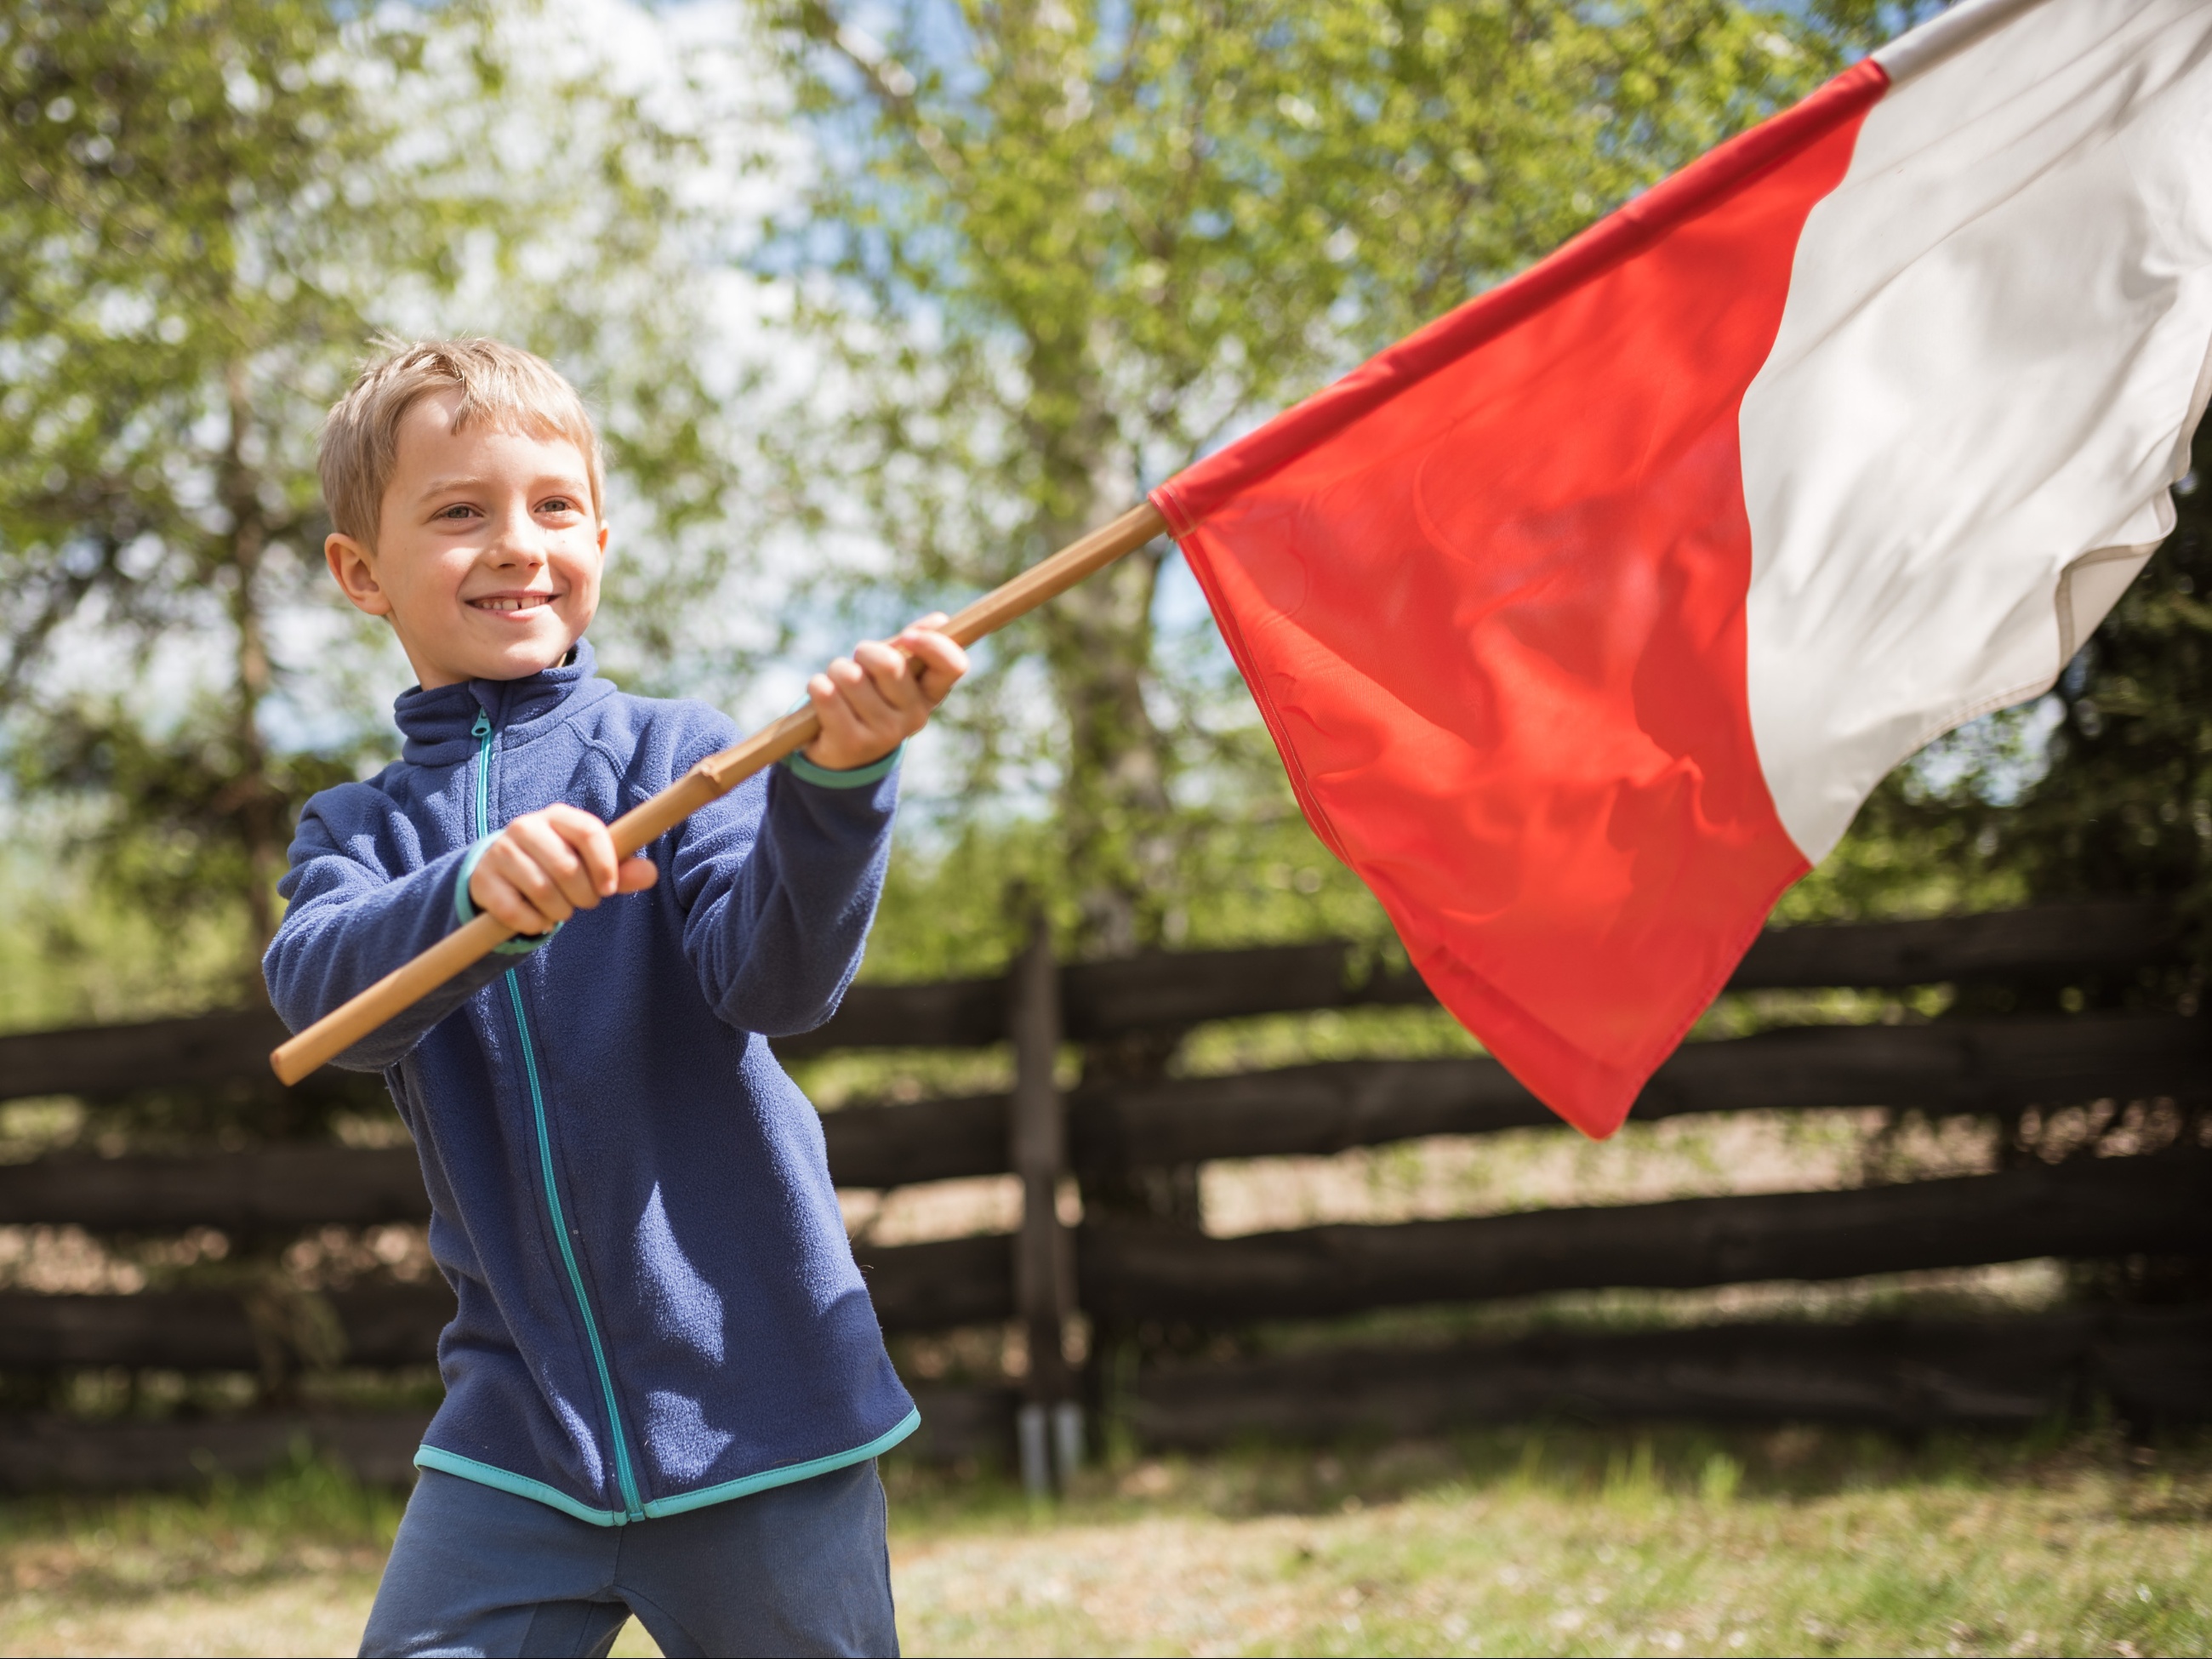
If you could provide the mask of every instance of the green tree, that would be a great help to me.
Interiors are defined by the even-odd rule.
[[[1987,811],[1987,856],[2020,870],[2032,895],[2051,898],[2117,891],[2172,893],[2200,931],[2212,918],[2212,500],[2198,481],[2212,473],[2212,434],[2199,431],[2196,466],[2178,501],[2178,528],[2069,666],[2055,694],[2057,720],[2045,743],[2040,769],[2009,811]]]
[[[1887,780],[1840,850],[1864,860],[1866,848],[1911,849],[1892,865],[1948,870],[1953,887],[1976,885],[2019,901],[2120,893],[2171,895],[2197,940],[2200,960],[2212,951],[2212,495],[2200,482],[2212,476],[2212,432],[2198,431],[2192,471],[2177,491],[2177,527],[2045,696],[1965,727]],[[2193,999],[2200,971],[2105,989],[2113,998]]]
[[[1135,501],[1145,487],[1377,348],[1529,262],[1651,180],[1800,92],[1833,66],[1833,52],[1788,16],[1713,0],[1649,0],[1598,10],[1556,0],[1276,0],[902,3],[870,11],[869,33],[824,0],[757,0],[818,146],[799,225],[769,256],[816,276],[800,320],[846,367],[830,434],[809,433],[829,495],[852,501],[916,597],[991,584]],[[1249,717],[1208,718],[1218,687],[1163,659],[1155,626],[1164,544],[1087,584],[993,647],[999,671],[969,698],[976,802],[1001,762],[1050,776],[1059,820],[1054,889],[1067,896],[1079,949],[1115,955],[1158,942],[1215,859],[1190,856],[1224,821],[1220,811],[1177,812],[1201,785],[1190,763],[1208,760],[1206,788],[1281,793],[1276,782],[1224,783],[1226,763],[1256,757]],[[1054,716],[1042,725],[1019,711],[1037,682],[1004,669],[1024,657],[1041,665]]]
[[[73,795],[106,885],[161,915],[237,914],[243,984],[276,921],[275,888],[296,805],[382,748],[340,668],[362,632],[331,605],[319,553],[325,526],[312,470],[316,426],[380,325],[478,327],[514,332],[575,371],[605,412],[609,448],[643,539],[668,550],[720,513],[732,483],[714,400],[698,375],[672,168],[697,162],[697,144],[593,76],[549,72],[535,15],[469,3],[426,9],[356,7],[330,0],[5,0],[0,6],[0,691],[15,778],[27,794]],[[713,579],[712,557],[649,561],[643,587],[682,592]],[[667,653],[679,629],[643,641]]]

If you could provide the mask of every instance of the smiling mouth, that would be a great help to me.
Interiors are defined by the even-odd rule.
[[[531,611],[549,605],[555,596],[549,593],[496,596],[473,599],[467,602],[473,609],[499,613],[511,613]]]

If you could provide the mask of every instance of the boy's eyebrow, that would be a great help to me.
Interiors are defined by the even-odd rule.
[[[418,497],[426,497],[456,490],[463,490],[481,488],[485,481],[470,477],[435,477],[425,483],[417,492]]]
[[[487,487],[489,480],[471,476],[455,476],[431,479],[417,490],[416,499],[421,500],[451,492],[478,489]],[[532,480],[529,488],[535,489],[552,485],[572,494],[589,494],[580,475],[546,472]]]

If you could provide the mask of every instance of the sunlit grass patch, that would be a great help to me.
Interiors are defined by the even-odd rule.
[[[927,1653],[1760,1653],[2154,1654],[2212,1649],[2212,1437],[2134,1449],[2108,1430],[1899,1439],[1841,1431],[1601,1430],[1554,1424],[1433,1441],[1245,1449],[1200,1458],[1127,1456],[1088,1473],[1066,1502],[1039,1505],[1000,1476],[963,1477],[890,1462],[894,1574],[906,1651]],[[404,1501],[304,1458],[266,1482],[211,1485],[198,1493],[0,1503],[0,1653],[351,1651]],[[634,1622],[616,1651],[652,1651]]]
[[[2110,1437],[1948,1437],[1911,1447],[1879,1436],[1794,1430],[1730,1435],[1549,1429],[1309,1454],[1255,1449],[1218,1459],[1139,1461],[1093,1477],[1073,1502],[1049,1513],[900,1472],[894,1510],[903,1623],[910,1652],[1518,1653],[1829,1652],[2086,1653],[2203,1651],[2212,1633],[2205,1568],[2212,1564],[2212,1451],[2201,1443],[2164,1448],[2144,1462]]]

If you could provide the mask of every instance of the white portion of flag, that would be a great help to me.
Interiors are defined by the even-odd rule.
[[[2049,0],[2020,7],[1947,54],[1899,55],[1913,70],[1869,112],[1844,182],[1814,209],[1802,236],[1778,341],[1741,407],[1741,453],[1753,554],[1747,618],[1749,712],[1763,767],[1784,828],[1810,861],[1826,855],[1880,778],[1921,744],[1970,717],[2045,690],[2173,522],[2168,488],[2185,471],[2212,347],[2212,7],[2199,0]]]

